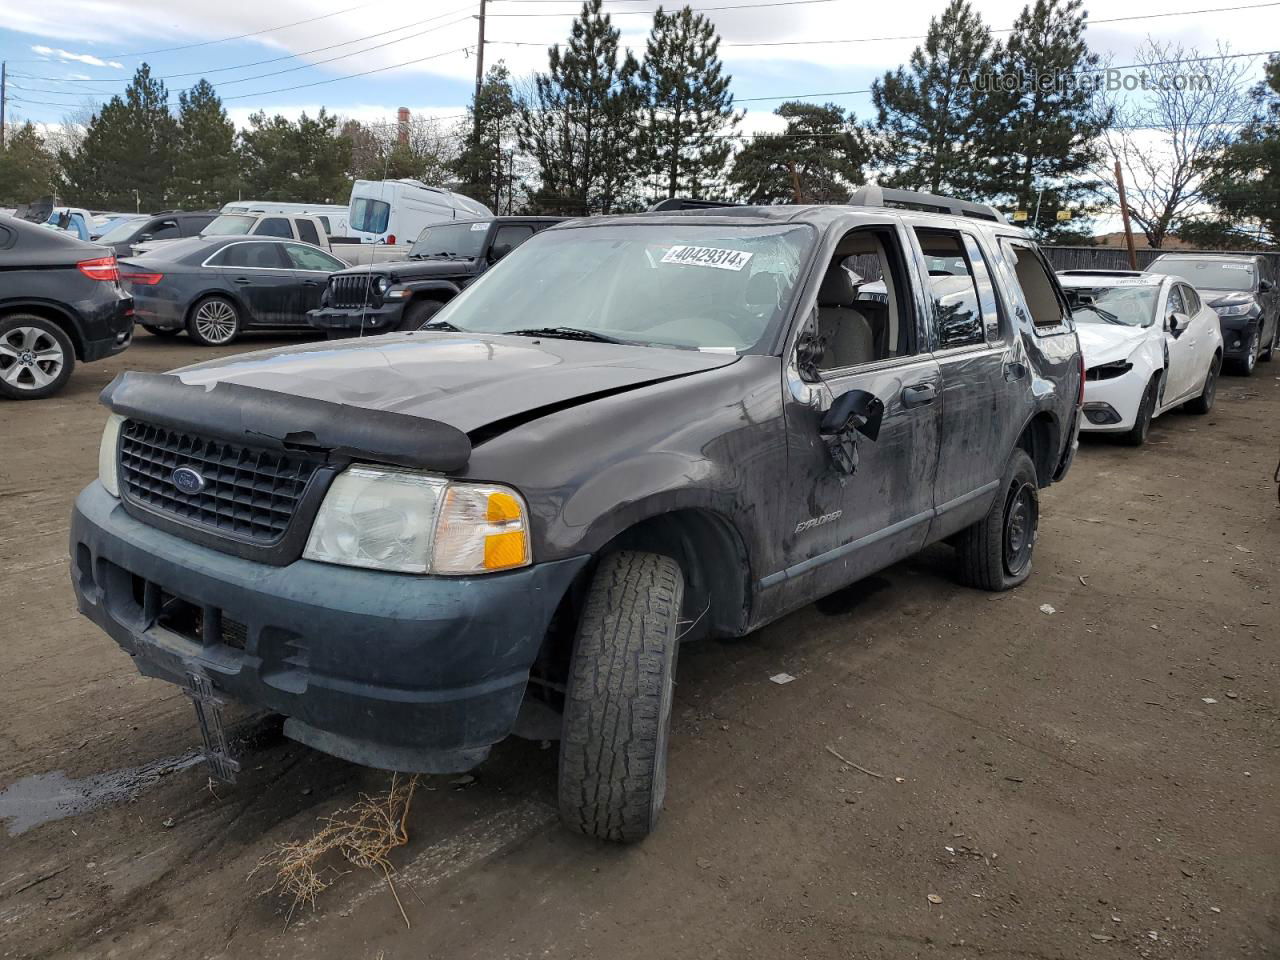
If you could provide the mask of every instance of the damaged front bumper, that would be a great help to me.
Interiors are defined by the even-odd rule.
[[[230,699],[286,715],[285,735],[328,753],[371,767],[416,772],[456,772],[471,768],[513,730],[530,671],[557,606],[588,557],[575,558],[482,577],[429,577],[372,571],[301,560],[277,568],[198,545],[138,521],[96,481],[77,497],[71,528],[71,572],[79,610],[117,640],[143,674],[186,685],[193,674]]]
[[[395,331],[399,329],[405,305],[398,301],[376,307],[371,305],[363,308],[347,308],[323,307],[309,311],[307,315],[308,322],[313,328],[328,332],[344,332],[354,334],[362,332],[379,333]]]

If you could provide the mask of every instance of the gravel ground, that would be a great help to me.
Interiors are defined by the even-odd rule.
[[[143,335],[124,356],[78,369],[67,391],[45,402],[0,405],[0,706],[0,885],[0,957],[190,958],[814,957],[1236,958],[1280,956],[1280,666],[1277,659],[1280,514],[1272,481],[1280,419],[1280,364],[1263,364],[1252,379],[1225,378],[1211,416],[1166,415],[1142,450],[1086,441],[1067,481],[1045,492],[1035,572],[1022,589],[995,597],[955,585],[949,548],[938,547],[740,641],[697,644],[682,652],[667,806],[659,832],[636,848],[603,847],[560,831],[553,816],[555,748],[515,740],[500,746],[469,784],[422,777],[409,816],[410,843],[393,855],[406,923],[382,880],[363,870],[336,875],[316,907],[292,917],[255,864],[279,841],[306,836],[319,817],[388,786],[388,777],[314,753],[264,730],[248,748],[239,785],[211,788],[190,753],[198,738],[188,702],[169,685],[141,678],[112,641],[76,614],[66,568],[67,519],[74,494],[93,477],[104,412],[95,395],[122,368],[158,370],[271,341],[212,351]],[[767,680],[782,670],[798,678],[785,686]]]

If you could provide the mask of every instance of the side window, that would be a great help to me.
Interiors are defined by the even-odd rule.
[[[319,249],[296,243],[284,244],[286,252],[294,268],[306,271],[316,271],[330,273],[345,269],[347,265]]]
[[[153,240],[175,239],[180,236],[178,225],[175,220],[163,220],[155,223],[150,231]]]
[[[210,218],[190,217],[180,218],[179,225],[180,232],[183,237],[188,237],[197,236],[202,229],[210,222]]]
[[[317,230],[314,224],[310,220],[300,219],[296,221],[298,233],[298,239],[316,245],[320,245],[320,238]]]
[[[1187,313],[1181,291],[1183,287],[1179,284],[1172,284],[1169,291],[1166,309],[1166,315],[1174,313]]]
[[[504,225],[498,227],[495,231],[491,249],[495,253],[499,252],[499,247],[507,247],[506,253],[510,252],[530,238],[534,232],[532,226],[524,225]]]
[[[830,261],[817,295],[816,364],[819,371],[832,371],[916,353],[911,289],[899,237],[892,227],[861,228],[850,232],[839,243]]]
[[[1180,288],[1186,313],[1193,316],[1201,310],[1201,302],[1198,295],[1194,289],[1186,285],[1180,285]]]
[[[326,234],[332,234],[332,227],[329,218],[326,216],[319,216],[318,218]]]
[[[287,267],[280,255],[280,244],[265,242],[243,242],[226,246],[213,261],[213,265],[254,269],[273,269]]]
[[[977,287],[987,341],[993,344],[1001,339],[1000,325],[1000,308],[989,266],[985,256],[973,237],[965,233],[963,238]]]
[[[938,346],[942,349],[984,344],[986,337],[977,281],[961,234],[953,231],[915,228],[915,234],[924,254],[928,270],[928,282],[937,325]]]
[[[1065,300],[1043,259],[1032,246],[1020,242],[1004,240],[1004,247],[1034,326],[1040,328],[1055,327],[1064,323],[1069,311]]]
[[[293,233],[288,219],[281,217],[270,217],[261,220],[253,231],[254,235],[278,237],[288,239],[293,239]]]

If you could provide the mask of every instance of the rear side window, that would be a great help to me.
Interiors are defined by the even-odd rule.
[[[532,227],[527,225],[504,225],[498,227],[494,234],[492,248],[503,246],[508,246],[512,251],[532,236],[534,231]]]
[[[1020,243],[1005,241],[1004,247],[1015,271],[1015,275],[1034,326],[1038,328],[1047,328],[1062,325],[1069,313],[1066,303],[1045,263],[1033,247]]]
[[[181,235],[185,237],[197,236],[203,228],[212,222],[213,217],[185,217],[180,222]]]
[[[149,230],[145,231],[151,234],[151,239],[156,240],[174,239],[180,236],[178,225],[175,220],[165,220],[152,223]]]
[[[332,234],[332,227],[328,217],[326,216],[320,216],[318,218],[327,234]]]
[[[280,217],[264,218],[253,231],[255,235],[276,237],[292,239],[293,235],[288,219]]]
[[[217,266],[251,268],[285,268],[289,265],[281,257],[280,243],[236,243],[224,248],[210,263]]]
[[[938,346],[942,349],[981,344],[985,343],[983,319],[975,273],[960,233],[951,231],[915,228],[915,233],[923,251],[928,269],[928,284],[937,325]]]
[[[320,238],[315,226],[311,221],[300,219],[296,223],[298,234],[298,239],[318,246],[320,243]]]

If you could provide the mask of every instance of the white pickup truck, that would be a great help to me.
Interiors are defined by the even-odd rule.
[[[352,266],[405,259],[410,245],[362,244],[358,238],[330,237],[318,217],[313,215],[257,212],[221,214],[200,231],[200,236],[230,236],[247,235],[299,240],[320,247]],[[136,256],[174,241],[162,240],[135,244],[131,252]]]

